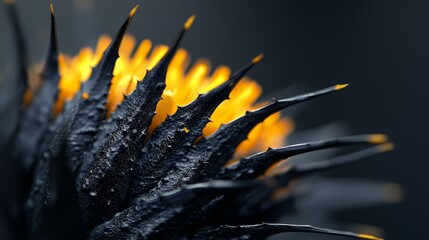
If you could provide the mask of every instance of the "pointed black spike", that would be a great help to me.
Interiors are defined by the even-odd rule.
[[[366,158],[376,154],[384,152],[393,150],[394,146],[392,143],[388,142],[371,147],[349,154],[341,156],[326,160],[307,163],[299,164],[292,165],[286,172],[279,174],[273,177],[276,186],[278,187],[287,186],[290,182],[292,180],[298,177],[311,174],[317,172],[325,171],[332,168],[341,166],[349,164]]]
[[[296,104],[328,94],[345,88],[349,84],[339,84],[334,86],[308,93],[293,97],[279,100],[274,100],[272,103],[253,111],[248,111],[246,115],[242,117],[244,119],[240,122],[258,122],[258,123],[262,121],[274,113]],[[229,126],[236,121],[228,124]],[[237,119],[237,121],[241,119]]]
[[[51,29],[50,44],[44,68],[41,74],[43,80],[44,79],[45,80],[53,77],[57,78],[59,73],[58,70],[58,52],[57,39],[56,28],[54,10],[52,3],[50,5],[51,25]]]
[[[255,178],[262,174],[273,164],[281,160],[300,154],[318,150],[343,146],[361,144],[379,144],[387,142],[387,136],[380,134],[370,134],[366,135],[351,136],[335,139],[312,142],[292,145],[280,148],[269,149],[265,152],[258,153],[248,157],[243,158],[237,163],[227,167],[216,176],[220,179],[244,179]]]
[[[56,100],[57,90],[57,85],[59,78],[58,69],[51,68],[51,74],[44,78],[41,86],[29,105],[25,109],[21,109],[19,118],[15,129],[9,141],[9,145],[6,149],[9,157],[5,157],[10,163],[11,167],[6,167],[6,163],[2,166],[8,172],[0,175],[6,177],[9,184],[12,182],[17,186],[8,186],[18,190],[9,193],[7,198],[12,200],[13,204],[22,204],[25,200],[31,187],[33,176],[33,170],[37,164],[34,160],[34,155],[39,146],[39,140],[46,134],[50,122],[51,112]],[[57,66],[55,57],[50,57],[54,52],[50,51],[48,55],[48,60],[47,65]],[[51,34],[51,39],[55,39],[55,29],[53,26]],[[54,21],[51,23],[54,25]]]
[[[177,171],[173,170],[174,173],[170,174],[166,178],[166,174],[173,164],[177,163],[182,160],[182,156],[188,152],[195,141],[200,136],[211,115],[222,102],[226,100],[233,89],[244,76],[255,64],[261,60],[262,55],[258,55],[248,64],[230,77],[230,79],[205,94],[200,94],[197,99],[186,106],[179,108],[175,114],[165,120],[154,132],[143,150],[144,154],[141,155],[137,162],[137,184],[132,187],[130,198],[149,191],[158,185],[157,191],[169,191],[173,190],[181,176]],[[159,182],[165,176],[165,181]]]
[[[17,130],[12,140],[13,144],[12,154],[14,159],[19,162],[22,166],[24,173],[28,173],[33,163],[33,157],[40,139],[44,134],[51,122],[51,113],[57,99],[58,91],[59,74],[58,63],[58,57],[55,24],[55,19],[53,13],[53,8],[51,4],[51,39],[44,70],[41,76],[43,81],[38,91],[26,109],[23,110],[17,126]]]
[[[322,161],[292,165],[284,172],[267,179],[267,181],[271,182],[271,187],[262,190],[256,193],[258,194],[245,199],[245,204],[240,211],[246,212],[253,211],[256,209],[260,208],[262,200],[272,197],[275,201],[282,201],[282,199],[288,199],[289,195],[276,196],[276,190],[289,186],[292,180],[304,176],[318,172],[328,170],[332,168],[341,166],[355,162],[371,156],[380,153],[392,150],[395,146],[391,143],[385,143],[370,147],[360,151],[330,159]]]
[[[72,126],[69,138],[67,149],[68,154],[67,159],[74,172],[79,167],[82,161],[82,155],[88,151],[92,144],[95,135],[105,115],[105,105],[107,101],[107,96],[111,85],[112,75],[116,61],[119,56],[119,49],[121,42],[130,23],[138,7],[138,5],[131,10],[129,15],[118,31],[113,40],[104,52],[102,57],[96,68],[94,68],[90,78],[83,86],[83,92],[81,96],[75,96],[77,103],[72,114]]]
[[[194,239],[215,239],[231,237],[237,237],[245,235],[257,236],[259,240],[278,233],[297,232],[310,233],[314,233],[332,235],[350,237],[359,239],[382,240],[382,239],[369,235],[363,234],[359,234],[350,232],[327,229],[323,228],[319,228],[308,225],[282,224],[284,223],[260,223],[262,224],[244,225],[239,225],[235,226],[227,225],[220,226],[216,228],[211,228],[203,230],[196,234]]]
[[[154,68],[147,73],[143,80],[138,83],[136,88],[124,101],[112,115],[112,120],[108,123],[108,128],[101,127],[102,132],[97,135],[96,144],[99,147],[92,153],[87,156],[84,163],[80,169],[81,174],[78,177],[77,182],[81,207],[82,208],[86,226],[89,229],[111,218],[119,209],[123,204],[128,192],[131,178],[136,174],[135,166],[137,157],[144,143],[149,127],[155,114],[156,107],[166,86],[165,81],[167,69],[184,35],[189,26],[185,24],[185,26],[175,44],[158,63]]]
[[[309,174],[322,171],[336,167],[346,165],[354,162],[382,152],[390,151],[394,149],[394,145],[391,143],[385,143],[374,147],[369,148],[353,153],[331,159],[330,160],[320,161],[303,164],[298,164],[292,168],[294,172],[297,175]]]
[[[90,79],[83,85],[84,92],[88,92],[91,98],[95,94],[104,94],[105,88],[109,89],[110,87],[113,69],[117,60],[119,56],[119,49],[123,38],[135,14],[138,9],[139,5],[136,5],[130,12],[127,18],[121,26],[112,41],[103,53],[102,57],[96,67],[93,68]]]
[[[237,146],[244,140],[246,139],[249,132],[258,124],[271,115],[285,108],[307,100],[315,98],[342,89],[348,85],[345,84],[343,85],[337,85],[313,92],[290,98],[275,101],[259,109],[252,111],[250,111],[243,116],[225,125],[221,126],[217,132],[207,138],[207,141],[201,142],[191,151],[186,156],[186,161],[189,163],[186,171],[189,172],[189,169],[194,169],[192,172],[187,174],[188,176],[186,183],[188,184],[209,179],[215,176],[230,159],[233,155]]]
[[[167,72],[168,66],[178,49],[182,40],[186,33],[191,27],[192,26],[195,19],[195,15],[190,16],[188,19],[183,26],[183,27],[176,40],[168,51],[154,68],[147,73],[149,73],[152,71],[157,72],[161,72],[165,75]]]

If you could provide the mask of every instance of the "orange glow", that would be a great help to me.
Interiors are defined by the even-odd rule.
[[[204,59],[199,59],[188,69],[190,62],[190,57],[185,50],[179,48],[169,67],[166,82],[167,86],[157,107],[155,116],[149,129],[149,133],[153,132],[154,128],[164,121],[167,115],[173,114],[179,106],[184,106],[196,98],[198,94],[207,92],[227,80],[232,71],[224,65],[213,69],[209,61]],[[123,94],[130,94],[135,88],[138,80],[144,79],[147,69],[152,69],[167,51],[169,47],[162,45],[152,46],[151,40],[144,40],[137,47],[135,51],[136,41],[132,35],[125,35],[119,53],[120,57],[116,62],[113,79],[106,106],[109,114],[115,110],[118,104],[123,101]],[[60,55],[59,62],[61,79],[59,85],[60,91],[59,98],[54,110],[55,115],[59,114],[65,102],[71,99],[79,91],[81,84],[89,79],[92,69],[97,64],[112,38],[104,35],[100,37],[95,51],[88,47],[84,48],[75,56]],[[203,132],[207,136],[216,131],[221,124],[227,123],[245,114],[245,110],[250,110],[260,106],[255,104],[256,100],[260,97],[262,89],[257,83],[246,76],[230,94],[230,99],[221,104],[211,117],[212,122],[208,123]],[[292,130],[293,126],[292,121],[288,118],[281,117],[280,112],[266,119],[263,123],[256,126],[250,133],[247,140],[242,143],[237,149],[236,156],[241,157],[257,151],[265,150],[268,146],[273,147],[279,147],[284,145],[285,138]],[[263,55],[259,55],[255,61],[259,61]]]

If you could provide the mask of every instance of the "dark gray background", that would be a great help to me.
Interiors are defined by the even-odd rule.
[[[350,220],[372,224],[385,228],[389,239],[423,239],[428,212],[427,175],[428,160],[426,143],[428,115],[426,109],[429,68],[429,2],[405,1],[325,1],[211,0],[151,0],[143,1],[121,0],[95,0],[95,10],[79,11],[74,8],[73,1],[53,0],[58,23],[59,43],[63,52],[75,53],[82,45],[93,44],[100,33],[113,34],[134,5],[140,2],[140,8],[129,31],[139,39],[150,38],[155,43],[170,43],[187,17],[195,13],[198,19],[184,42],[184,46],[194,58],[205,57],[211,59],[214,65],[225,64],[236,69],[260,52],[265,53],[266,58],[250,73],[264,88],[266,94],[291,85],[305,91],[345,82],[350,83],[350,87],[343,92],[304,105],[304,109],[295,117],[298,130],[314,127],[335,121],[345,123],[353,134],[375,132],[388,133],[397,146],[397,150],[329,173],[334,176],[365,177],[401,183],[406,191],[403,203],[350,212],[346,217]],[[44,59],[49,29],[49,0],[20,0],[18,4],[33,61]],[[10,74],[14,58],[10,30],[4,10],[0,8],[0,77]]]

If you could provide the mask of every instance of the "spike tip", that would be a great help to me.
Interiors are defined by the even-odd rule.
[[[192,26],[195,19],[196,15],[192,15],[192,16],[188,18],[184,25],[184,29],[187,30]]]
[[[350,84],[339,84],[335,86],[335,90],[340,90],[345,88]]]
[[[370,134],[368,138],[368,142],[371,143],[376,144],[385,143],[389,140],[387,135],[383,134]]]
[[[252,63],[255,64],[259,62],[263,59],[264,55],[265,54],[259,54],[259,55],[252,59]]]
[[[137,4],[130,12],[129,17],[132,18],[135,14],[138,9],[139,5]]]

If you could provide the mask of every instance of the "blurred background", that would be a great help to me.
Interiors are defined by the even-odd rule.
[[[144,1],[128,0],[52,0],[55,8],[61,52],[76,53],[84,44],[93,46],[101,33],[114,34],[131,8],[138,3],[140,8],[129,30],[139,41],[149,37],[154,43],[170,44],[184,21],[192,14],[197,14],[197,20],[183,44],[194,60],[203,57],[210,59],[214,66],[225,64],[236,70],[261,51],[267,57],[249,74],[263,86],[265,97],[284,97],[340,83],[350,83],[349,89],[305,104],[289,113],[295,119],[297,131],[303,131],[333,123],[338,133],[356,134],[386,132],[396,144],[397,150],[352,165],[328,172],[327,176],[335,178],[352,177],[367,178],[399,183],[404,187],[404,197],[401,203],[362,208],[341,213],[336,217],[346,222],[364,223],[380,227],[386,231],[387,240],[424,239],[429,209],[426,205],[429,201],[426,185],[429,179],[427,172],[429,166],[426,148],[429,115],[426,111],[427,91],[429,84],[429,1],[330,1],[220,0],[148,0]],[[19,14],[23,21],[25,34],[33,63],[45,59],[49,33],[49,0],[17,0]],[[4,10],[0,8],[0,78],[12,74],[15,56],[9,23]],[[325,136],[308,136],[313,139],[320,139]]]

